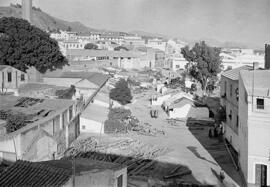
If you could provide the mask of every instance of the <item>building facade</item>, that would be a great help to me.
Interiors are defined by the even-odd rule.
[[[23,84],[27,83],[28,81],[28,75],[25,73],[13,67],[5,65],[0,65],[0,84],[1,92],[12,91],[16,90],[17,89]]]
[[[270,136],[269,138],[270,130],[270,92],[269,94],[270,86],[270,70],[259,70],[249,71],[245,70],[240,72],[239,85],[239,139],[240,149],[239,160],[241,169],[247,182],[250,186],[254,185],[259,186],[270,186]]]

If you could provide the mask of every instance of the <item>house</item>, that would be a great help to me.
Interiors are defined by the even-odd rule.
[[[254,70],[252,71],[244,70],[240,72],[239,79],[239,113],[238,111],[239,119],[238,135],[239,139],[239,159],[240,167],[249,186],[270,186],[270,165],[269,160],[270,148],[270,136],[269,138],[270,130],[269,126],[270,122],[270,70]]]
[[[253,66],[253,62],[257,62],[259,67],[262,68],[264,68],[264,55],[259,53],[255,53],[254,50],[250,49],[223,49],[223,50],[220,54],[221,60],[222,58],[222,64],[225,71],[228,67],[229,67],[233,69],[246,65]]]
[[[68,147],[73,140],[77,138],[80,132],[79,129],[80,124],[79,119],[79,114],[75,110],[76,101],[61,99],[42,99],[26,97],[19,97],[7,95],[2,95],[0,98],[0,119],[6,121],[6,123],[1,125],[0,144],[0,160],[7,161],[14,161],[17,159],[44,160],[52,159],[53,155],[57,157],[60,154]],[[49,151],[44,153],[44,150]],[[42,132],[46,130],[46,133]],[[47,154],[51,152],[51,155]]]
[[[153,39],[149,39],[147,42],[146,46],[149,47],[156,49],[158,49],[165,52],[167,43],[166,42],[165,40],[159,38],[155,38]]]
[[[108,118],[109,108],[95,103],[90,103],[92,104],[88,105],[82,113],[81,117],[80,118],[80,131],[82,132],[95,133],[99,133],[104,134],[104,123],[107,119]]]
[[[48,72],[48,74],[45,74],[43,80],[44,83],[52,85],[69,87],[72,85],[74,85],[76,89],[76,93],[78,97],[82,96],[85,100],[86,99],[90,98],[94,93],[97,93],[100,88],[104,86],[110,77],[110,75],[95,72],[77,71],[79,72],[60,71],[58,72]]]
[[[230,70],[226,71],[221,74],[220,90],[221,98],[221,104],[224,108],[226,112],[226,121],[227,122],[223,123],[224,129],[224,134],[225,138],[229,144],[233,147],[236,157],[238,157],[240,147],[239,142],[238,136],[239,128],[239,116],[238,112],[239,98],[239,82],[238,84],[240,71],[245,70],[251,70],[254,68],[250,66],[243,66]]]
[[[25,73],[13,67],[6,65],[0,65],[0,84],[1,92],[12,91],[13,91],[19,88],[19,86],[28,82],[28,75]]]
[[[187,68],[185,67],[188,63],[188,61],[184,58],[182,54],[174,54],[169,57],[171,65],[170,63],[170,66],[171,70],[175,71],[179,70],[183,70]]]
[[[171,94],[167,94],[169,95],[161,95],[157,96],[155,95],[150,98],[150,104],[154,106],[159,105],[161,106],[163,103],[171,97]]]
[[[139,46],[145,46],[145,42],[144,38],[143,40],[141,36],[133,35],[126,35],[128,36],[124,36],[124,40],[123,42],[127,45],[138,47]]]
[[[119,164],[86,159],[76,159],[74,160],[55,160],[39,162],[31,162],[19,160],[7,168],[0,176],[0,186],[60,186],[67,187],[72,186],[89,187],[87,186],[95,187],[99,187],[103,186],[110,187],[127,187],[127,167]]]
[[[174,96],[173,96],[169,99],[163,103],[162,107],[165,111],[167,114],[169,118],[190,118],[188,117],[197,118],[208,118],[209,116],[209,112],[208,108],[203,106],[202,104],[198,102],[193,100],[193,99],[186,95],[182,95],[178,94]]]

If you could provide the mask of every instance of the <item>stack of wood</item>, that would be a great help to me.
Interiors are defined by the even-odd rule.
[[[66,157],[75,156],[80,153],[84,152],[95,151],[97,147],[97,143],[96,139],[90,137],[86,139],[82,139],[76,140],[70,145],[69,149],[66,150],[64,154]]]

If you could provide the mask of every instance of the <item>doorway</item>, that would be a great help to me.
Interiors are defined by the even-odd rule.
[[[267,166],[262,164],[256,164],[255,169],[255,184],[260,185],[262,187],[266,187],[267,185]]]

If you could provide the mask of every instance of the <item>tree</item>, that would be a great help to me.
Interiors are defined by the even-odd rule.
[[[9,65],[14,67],[20,70],[25,72],[29,67],[33,66],[39,71],[43,73],[48,69],[53,70],[60,68],[68,64],[66,58],[62,54],[56,41],[48,36],[50,35],[36,27],[31,25],[25,20],[12,17],[4,17],[0,19],[0,34],[1,32],[3,37],[0,36],[0,65]]]
[[[91,43],[87,43],[84,47],[84,49],[92,49],[97,50],[98,48],[99,47],[95,44]]]
[[[206,88],[210,79],[214,78],[221,70],[221,59],[219,55],[220,53],[220,49],[215,47],[211,47],[207,45],[203,40],[202,42],[198,43],[197,42],[191,50],[188,46],[187,46],[182,49],[181,52],[186,60],[189,62],[187,68],[188,74],[200,83],[203,91],[205,95]]]
[[[124,46],[118,46],[113,49],[116,51],[122,51],[120,50],[128,51],[128,49]]]
[[[127,80],[126,82],[124,79],[121,79],[116,83],[115,88],[113,88],[110,92],[110,98],[119,102],[123,105],[130,103],[132,99],[132,97],[130,89],[128,86]]]

